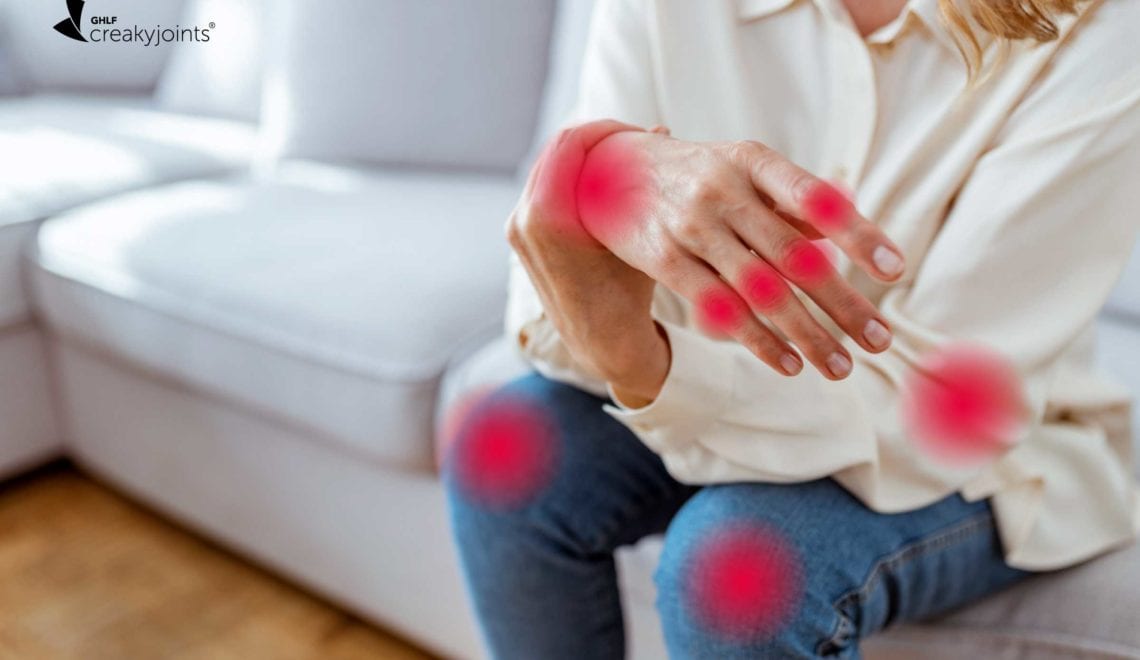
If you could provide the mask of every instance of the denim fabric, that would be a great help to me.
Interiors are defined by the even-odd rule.
[[[491,397],[526,401],[547,411],[557,432],[557,467],[550,482],[526,501],[510,508],[487,506],[468,496],[451,471],[445,473],[454,530],[472,599],[489,649],[495,659],[620,659],[626,650],[613,552],[650,534],[665,533],[665,546],[656,575],[659,612],[670,655],[675,658],[860,658],[858,641],[891,624],[933,616],[1005,587],[1030,574],[1006,566],[988,502],[967,502],[955,495],[911,513],[883,514],[869,510],[830,479],[794,484],[739,483],[701,487],[680,484],[669,475],[660,459],[600,407],[604,400],[533,374],[510,384]],[[686,571],[695,550],[720,530],[742,524],[773,531],[790,548],[799,568],[797,598],[775,629],[744,637],[710,629],[686,596]]]

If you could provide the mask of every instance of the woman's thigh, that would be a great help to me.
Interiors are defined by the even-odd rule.
[[[956,495],[919,510],[896,514],[874,513],[829,478],[801,484],[732,484],[707,487],[689,500],[670,525],[658,574],[658,605],[671,655],[680,658],[772,658],[859,657],[858,641],[894,622],[925,618],[972,601],[1029,575],[1006,566],[988,502],[967,502]]]

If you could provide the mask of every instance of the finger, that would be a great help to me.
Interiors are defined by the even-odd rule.
[[[802,360],[793,348],[762,323],[751,313],[747,304],[707,266],[691,256],[678,251],[671,251],[669,257],[662,261],[666,265],[663,272],[654,278],[691,302],[699,325],[715,334],[730,336],[776,371],[789,376],[798,374],[803,368]]]
[[[747,168],[754,187],[771,197],[780,208],[812,225],[844,251],[856,265],[873,277],[885,281],[893,281],[902,275],[905,265],[901,250],[874,224],[861,215],[850,200],[834,186],[813,175],[773,150],[757,142],[747,142],[740,145],[735,152]]]
[[[826,238],[815,226],[781,209],[774,209],[775,213],[808,239],[813,241],[822,240]]]
[[[751,307],[770,321],[787,336],[825,377],[835,380],[843,378],[850,373],[852,363],[850,355],[840,342],[817,321],[796,296],[780,272],[750,251],[734,234],[725,240],[716,242],[711,254],[705,258]]]
[[[826,256],[807,239],[777,217],[766,206],[755,204],[727,218],[729,224],[746,245],[814,300],[824,312],[833,319],[840,328],[866,350],[875,353],[886,350],[891,340],[890,328],[877,309],[837,273]]]
[[[671,130],[667,127],[663,125],[656,125],[649,130],[650,133],[671,136]]]

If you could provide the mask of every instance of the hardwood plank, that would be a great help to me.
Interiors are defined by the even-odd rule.
[[[0,486],[0,658],[124,660],[162,658],[182,660],[271,658],[283,660],[353,660],[367,658],[422,660],[433,657],[169,523],[62,462]]]

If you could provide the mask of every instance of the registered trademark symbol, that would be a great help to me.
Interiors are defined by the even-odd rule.
[[[215,28],[215,22],[210,22],[208,27],[212,29]]]

